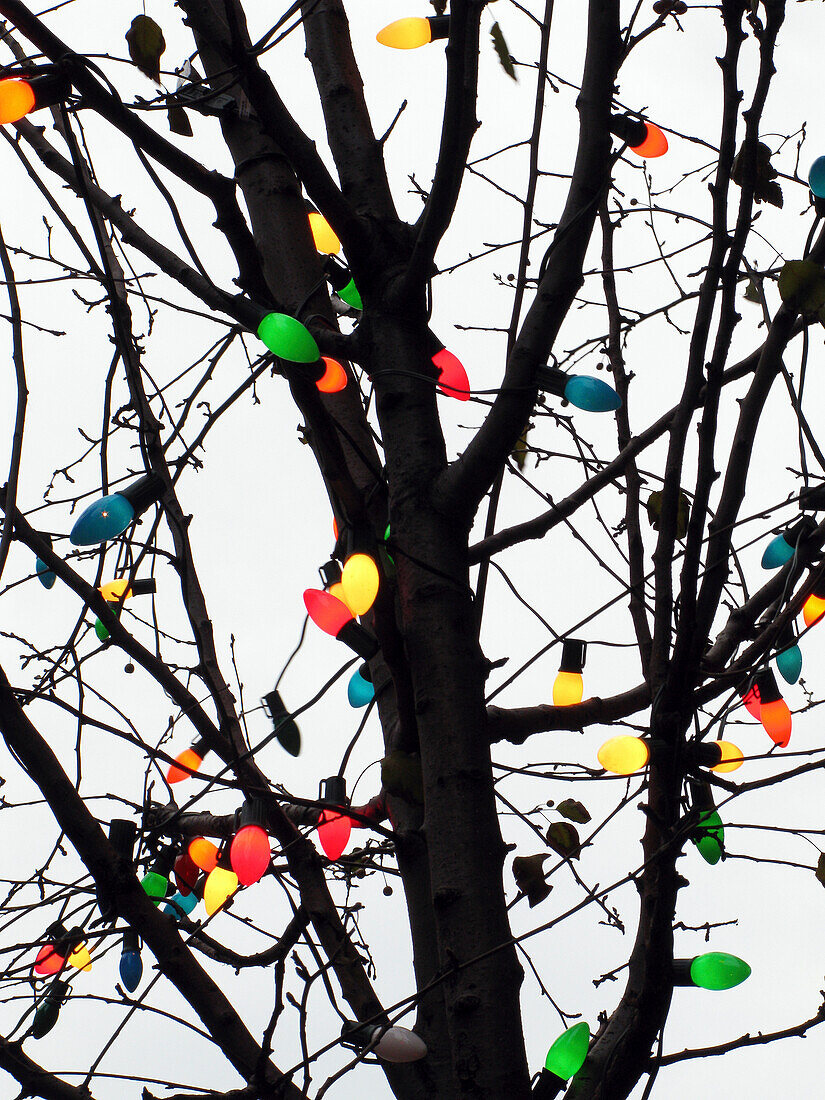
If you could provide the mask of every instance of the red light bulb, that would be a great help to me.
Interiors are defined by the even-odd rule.
[[[441,348],[432,358],[432,362],[440,372],[438,386],[438,391],[446,396],[462,401],[467,401],[470,397],[470,391],[469,380],[465,368],[457,357],[445,348]]]
[[[171,784],[183,781],[190,778],[192,772],[197,772],[202,764],[202,757],[191,747],[183,751],[176,757],[176,765],[170,766],[167,772],[167,781]],[[183,770],[186,768],[191,769],[191,771]],[[175,766],[177,765],[183,765],[183,767]]]
[[[334,359],[327,357],[321,357],[325,367],[324,374],[316,381],[316,386],[319,391],[325,393],[336,393],[342,391],[347,386],[347,374],[341,363]]]
[[[668,149],[668,144],[666,136],[658,126],[645,120],[647,132],[643,141],[638,145],[630,147],[631,151],[644,158],[654,158],[664,155]]]
[[[758,688],[755,684],[742,696],[742,703],[753,717],[760,721],[761,701]]]
[[[249,886],[259,881],[269,866],[270,858],[270,842],[266,831],[258,824],[249,824],[242,827],[232,840],[230,851],[231,866],[242,886]]]
[[[329,810],[323,810],[320,816],[317,830],[319,841],[328,859],[332,861],[338,860],[343,853],[349,840],[352,824],[351,819],[346,815]]]
[[[199,868],[187,852],[183,852],[176,858],[173,869],[176,885],[180,894],[185,896],[192,892],[199,874]]]
[[[35,974],[42,976],[52,975],[59,972],[65,965],[66,959],[58,953],[53,944],[45,944],[38,953],[33,969]]]
[[[353,619],[352,611],[340,600],[323,590],[307,589],[303,595],[305,606],[309,616],[316,625],[325,632],[336,638],[346,624]]]

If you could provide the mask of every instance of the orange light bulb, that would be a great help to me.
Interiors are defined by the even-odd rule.
[[[316,381],[316,386],[319,391],[325,393],[335,393],[343,391],[347,384],[347,375],[345,369],[337,360],[327,357],[321,357],[325,367],[324,374]]]
[[[216,845],[202,837],[196,837],[189,843],[188,854],[194,864],[204,872],[209,873],[216,867],[218,858],[219,850]]]
[[[774,742],[780,747],[786,747],[790,740],[792,725],[792,718],[791,713],[785,700],[781,698],[770,702],[761,702],[760,720],[765,730]]]
[[[639,145],[630,147],[632,152],[643,158],[651,159],[664,155],[668,149],[668,142],[666,136],[658,126],[645,120],[644,124],[647,129],[646,137]]]
[[[803,618],[806,626],[809,627],[820,621],[825,613],[825,598],[812,593],[806,600],[803,606]]]
[[[176,758],[176,765],[171,765],[167,771],[167,780],[170,784],[179,782],[191,778],[191,772],[183,769],[188,768],[193,772],[197,772],[202,764],[202,758],[194,749],[190,747],[180,753]],[[182,767],[175,766],[182,765]]]
[[[20,120],[35,108],[35,95],[31,86],[27,81],[16,78],[0,80],[0,124],[9,124]]]

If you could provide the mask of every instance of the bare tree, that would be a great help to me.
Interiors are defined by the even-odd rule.
[[[796,618],[818,619],[825,460],[802,407],[809,346],[825,303],[825,239],[798,160],[804,133],[762,137],[785,2],[724,0],[714,9],[594,0],[579,15],[582,57],[553,73],[554,3],[506,6],[500,16],[527,54],[513,58],[497,21],[492,29],[502,85],[519,76],[534,112],[508,146],[477,148],[479,64],[487,55],[485,3],[455,0],[412,28],[446,54],[446,83],[431,182],[410,176],[421,215],[400,217],[402,189],[387,156],[404,138],[406,100],[376,135],[341,0],[299,0],[275,18],[237,0],[181,0],[164,10],[163,31],[182,46],[169,69],[160,25],[144,10],[104,56],[91,54],[72,0],[39,15],[19,0],[0,0],[8,64],[0,92],[25,103],[6,118],[4,161],[43,210],[39,241],[17,223],[12,194],[2,198],[0,246],[17,401],[3,503],[4,653],[22,669],[0,673],[0,724],[15,775],[3,806],[5,822],[33,812],[20,775],[33,782],[49,852],[10,874],[1,912],[5,1028],[0,1063],[28,1095],[89,1100],[106,1081],[99,1065],[117,1037],[147,1012],[180,1029],[180,1058],[150,1058],[117,1087],[203,1096],[185,1035],[210,1041],[241,1080],[231,1097],[333,1096],[355,1067],[378,1056],[389,1093],[402,1099],[549,1096],[618,1100],[670,1064],[804,1033],[825,1019],[822,1008],[770,1034],[728,1036],[715,1047],[665,1053],[662,1036],[676,985],[732,986],[748,968],[730,953],[683,951],[673,932],[685,877],[676,866],[694,841],[710,864],[726,855],[721,823],[763,790],[819,771],[824,745],[789,758],[790,718],[769,661],[791,682],[799,677]],[[265,690],[268,724],[244,696],[245,670],[214,632],[209,602],[188,509],[228,419],[249,449],[266,447],[256,409],[292,401],[337,522],[321,589],[306,594],[308,613],[354,651],[303,700]],[[562,1009],[555,1030],[580,1056],[528,1065],[520,1007],[525,962],[551,1003],[543,961],[569,922],[624,929],[620,903],[637,923],[634,942],[613,971],[581,976],[615,995],[592,1034]],[[718,62],[716,133],[685,134],[617,94],[618,79],[653,42],[678,43],[688,21],[700,18]],[[29,376],[57,338],[90,410],[80,449],[43,479],[23,445],[45,422],[27,403]],[[298,753],[302,720],[346,674],[358,713],[341,767],[317,793],[284,786],[272,742]],[[444,280],[489,278],[490,263],[511,265],[496,281],[510,319],[472,318],[487,370],[466,378],[433,319]],[[381,882],[403,886],[416,989],[391,1004],[381,998],[358,912],[382,905]],[[68,997],[121,1013],[80,1082],[32,1058]],[[483,187],[521,222],[514,240],[490,217],[465,258],[448,264],[440,245],[462,214],[467,186]],[[583,868],[620,818],[643,832],[635,866],[593,886]],[[315,134],[289,106],[291,78],[278,59],[302,35],[326,131]],[[218,538],[227,579],[238,546],[268,539],[253,509],[233,515],[231,467]],[[380,719],[381,782],[350,805],[353,753],[372,713]],[[542,646],[514,670],[503,665],[519,646],[483,614],[492,603],[538,622]],[[262,1030],[219,974],[275,971]],[[747,480],[763,420],[789,471],[769,496]],[[625,740],[565,764],[551,732],[610,727]],[[538,539],[559,546],[544,577],[504,572],[505,552]],[[584,645],[619,662],[616,691],[582,697]],[[116,995],[82,976],[86,950],[123,956]],[[268,628],[294,656],[318,634],[295,600],[293,617]],[[774,824],[784,863],[814,871],[800,851],[821,829]],[[561,628],[548,622],[548,594],[581,585],[580,617]],[[651,340],[668,349],[668,373],[653,399],[631,383],[649,365]],[[579,113],[574,157],[549,156],[547,120],[573,119]],[[71,623],[26,622],[24,606],[46,607],[38,580],[71,609]],[[319,989],[342,1019],[342,1034],[322,1043],[311,1024]],[[45,305],[60,291],[87,324],[66,336]],[[289,471],[275,464],[260,475],[262,513],[277,499]],[[257,630],[254,587],[238,599],[234,636]],[[656,185],[665,132],[681,160],[670,187]],[[336,835],[317,850],[318,827],[364,830],[345,855]],[[768,580],[750,571],[748,548],[769,535]],[[111,684],[114,653],[143,686],[129,694]],[[108,789],[88,785],[98,752],[112,752]],[[290,917],[274,928],[262,887],[280,891]],[[535,778],[569,793],[531,808]],[[504,817],[524,840],[511,867],[501,830]],[[544,901],[562,878],[578,892],[567,908]],[[807,242],[794,241],[785,201],[803,214]],[[452,459],[456,409],[472,418]],[[743,725],[749,769],[726,736]],[[178,591],[142,601],[173,570]],[[149,705],[170,711],[165,730],[146,722]],[[773,741],[748,729],[742,699]],[[339,1059],[324,1081],[316,1067],[329,1050]],[[279,1058],[287,1029],[301,1057]],[[140,985],[140,944],[155,972]],[[522,510],[503,523],[507,494]],[[266,545],[272,584],[279,547]],[[528,677],[539,659],[546,690]],[[507,687],[515,708],[492,702]]]

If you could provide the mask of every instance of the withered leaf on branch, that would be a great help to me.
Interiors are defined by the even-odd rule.
[[[151,17],[141,14],[134,18],[128,31],[125,36],[130,57],[141,72],[156,82],[160,82],[160,59],[166,48],[166,44],[160,27]]]
[[[578,832],[574,826],[566,822],[554,822],[548,828],[546,835],[547,843],[556,853],[564,858],[575,859],[580,855],[581,843]]]
[[[815,876],[820,883],[825,887],[825,853],[820,853],[816,867]]]
[[[382,784],[386,792],[413,805],[423,805],[424,800],[422,775],[420,758],[396,749],[381,760],[381,774]]]
[[[500,27],[499,23],[495,22],[490,31],[493,45],[502,67],[507,75],[517,82],[518,79],[507,44]]]
[[[548,857],[547,852],[529,856],[520,856],[513,859],[512,869],[516,885],[527,898],[530,908],[534,907],[548,896],[552,890],[552,886],[544,880],[543,869],[543,863]]]
[[[180,136],[193,137],[193,131],[187,114],[184,108],[177,104],[169,104],[167,112],[170,130]]]
[[[676,527],[676,539],[682,539],[686,536],[690,513],[690,501],[684,492],[680,490],[678,499]],[[658,530],[661,516],[663,493],[660,489],[651,493],[647,500],[646,507],[649,521],[654,530]]]
[[[771,149],[765,144],[758,141],[753,152],[753,171],[749,174],[744,144],[735,157],[731,172],[731,179],[741,187],[747,181],[752,183],[754,190],[754,199],[758,202],[767,202],[779,208],[783,207],[783,196],[780,185],[775,182],[777,172],[770,163]]]
[[[591,819],[591,815],[581,802],[571,799],[566,799],[559,804],[556,808],[561,815],[571,821],[582,824],[588,823]]]

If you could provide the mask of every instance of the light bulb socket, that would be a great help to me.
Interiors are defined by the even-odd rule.
[[[204,737],[200,737],[190,744],[190,748],[201,760],[205,757],[209,750],[206,738]]]
[[[559,368],[545,364],[538,367],[535,378],[538,388],[559,397],[564,398],[566,388],[571,376]]]
[[[783,698],[778,686],[774,672],[769,669],[759,672],[753,681],[759,693],[761,705],[777,702]]]
[[[798,644],[798,637],[794,628],[793,622],[789,621],[781,631],[775,643],[777,653],[783,652],[793,646]]]
[[[335,292],[342,290],[352,281],[352,275],[348,266],[332,255],[327,255],[323,262],[323,268],[325,276],[330,285]]]
[[[581,673],[585,664],[587,643],[581,640],[568,638],[563,641],[561,661],[559,667],[559,672],[576,673]]]
[[[709,742],[692,742],[688,747],[691,756],[694,764],[702,767],[713,768],[722,762],[723,757],[722,750],[719,746],[719,742],[715,741]]]
[[[133,951],[140,952],[141,941],[137,932],[130,927],[124,932],[122,940],[122,953]]]
[[[347,645],[364,660],[368,660],[374,656],[380,648],[376,637],[369,631],[354,620],[350,618],[336,635],[336,639]]]
[[[34,70],[31,74],[24,71],[3,73],[3,78],[15,78],[23,80],[30,86],[35,98],[34,110],[54,105],[68,98],[71,92],[71,82],[64,67],[58,64],[53,66],[45,66]]]
[[[141,579],[136,579],[129,587],[132,596],[156,594],[157,588],[155,578],[143,578]]]
[[[246,799],[243,803],[238,814],[238,830],[246,826],[255,825],[265,830],[267,822],[266,805],[264,800],[259,798],[253,799]]]
[[[566,1081],[545,1068],[543,1068],[536,1083],[531,1092],[531,1096],[532,1100],[551,1100],[559,1094],[567,1085]]]
[[[812,588],[808,594],[810,596],[814,596],[820,599],[825,599],[825,572],[818,572]]]
[[[699,813],[716,810],[716,808],[711,789],[710,784],[704,780],[694,777],[688,777],[688,784],[690,795],[691,809]]]
[[[154,872],[168,879],[172,871],[176,857],[179,853],[177,849],[174,845],[166,845],[156,854],[148,868],[148,872]]]
[[[61,921],[58,920],[51,923],[46,930],[47,940],[55,946],[63,943],[67,943],[69,938],[69,933]]]
[[[446,345],[435,335],[431,329],[428,329],[426,338],[427,352],[428,356],[431,358],[446,348]]]
[[[128,819],[112,819],[109,828],[109,841],[119,856],[131,862],[133,857],[134,847],[137,831],[135,823]]]
[[[319,786],[319,800],[331,803],[338,806],[349,806],[349,801],[346,789],[346,781],[344,776],[336,775],[322,780]]]
[[[431,31],[431,41],[448,38],[450,29],[450,15],[437,15],[432,17],[427,17],[427,20],[430,25]]]
[[[234,871],[231,863],[230,852],[230,845],[224,841],[219,849],[216,862],[216,868],[220,868],[229,871]]]
[[[373,683],[372,678],[371,671],[367,662],[366,661],[361,664],[357,670],[358,675],[368,683]]]
[[[817,485],[809,486],[801,491],[799,495],[798,502],[800,509],[804,511],[818,511],[825,510],[825,482]]]
[[[696,957],[689,959],[674,959],[672,966],[672,982],[674,986],[694,986],[695,984],[691,976],[691,968]]]
[[[320,213],[317,207],[305,196],[303,196],[303,203],[307,214]]]
[[[277,689],[274,689],[263,696],[262,702],[270,719],[274,722],[289,716],[289,713]]]
[[[150,472],[124,488],[117,491],[118,495],[124,497],[131,505],[134,510],[135,518],[142,514],[151,505],[159,502],[165,487],[163,479],[154,472]]]
[[[324,589],[327,590],[341,581],[342,573],[341,565],[333,558],[318,569],[321,577]]]
[[[625,114],[611,116],[610,131],[631,149],[637,147],[645,141],[648,132],[646,123],[642,120]]]

